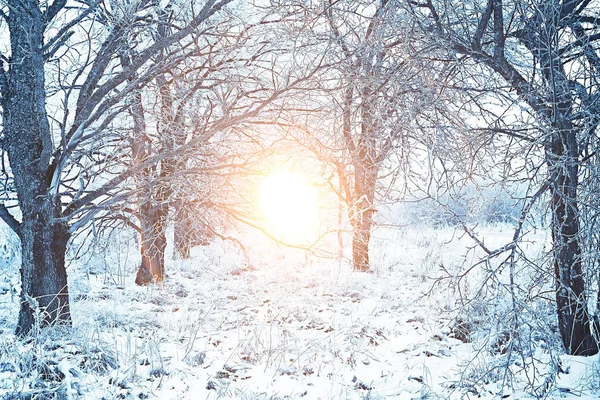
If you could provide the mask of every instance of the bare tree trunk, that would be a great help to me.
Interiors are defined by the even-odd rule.
[[[69,233],[68,227],[57,221],[61,216],[61,204],[57,197],[57,190],[51,188],[48,177],[53,173],[52,156],[53,147],[51,131],[46,110],[46,103],[43,45],[44,16],[37,1],[26,0],[18,3],[9,3],[10,16],[8,20],[11,46],[11,61],[8,71],[0,70],[0,87],[2,91],[2,103],[5,141],[2,150],[7,151],[22,215],[22,223],[12,219],[12,227],[20,235],[22,256],[21,273],[22,282],[20,311],[16,334],[27,335],[38,321],[41,327],[57,323],[71,325],[65,257]]]
[[[578,153],[575,133],[571,127],[556,134],[551,147],[551,153],[547,155],[552,180],[551,193],[552,230],[554,258],[554,269],[556,284],[556,296],[558,323],[559,332],[566,350],[568,354],[579,355],[592,355],[598,353],[598,345],[591,334],[591,322],[587,307],[588,303],[583,275],[579,220],[580,215],[577,203],[578,177]]]
[[[375,189],[378,172],[376,145],[377,128],[373,116],[373,109],[376,101],[373,91],[365,85],[362,90],[362,102],[360,106],[360,133],[356,146],[355,159],[359,161],[354,165],[354,213],[352,251],[353,257],[353,270],[365,272],[370,270],[369,257],[369,247],[374,209],[374,203]],[[366,65],[367,76],[371,76],[371,65]]]
[[[167,243],[166,232],[168,213],[168,204],[164,201],[156,203],[148,201],[140,206],[139,213],[141,232],[141,243],[140,247],[141,257],[141,263],[137,273],[135,282],[139,285],[145,285],[164,281],[165,263],[165,252]]]
[[[338,204],[337,225],[337,229],[338,251],[338,257],[341,259],[344,255],[344,244],[342,227],[343,219],[343,204],[340,200]],[[342,189],[340,189],[341,193]]]
[[[370,267],[369,260],[369,245],[371,232],[370,231],[371,222],[369,217],[367,217],[367,213],[363,213],[363,220],[358,221],[357,225],[353,230],[352,250],[353,268],[354,270],[364,272],[369,271]]]
[[[190,236],[189,227],[182,219],[183,218],[179,217],[175,220],[174,227],[174,246],[175,252],[180,258],[184,259],[188,259],[191,257],[192,239]]]
[[[206,216],[199,213],[207,211],[195,203],[178,201],[176,204],[172,204],[175,210],[174,217],[174,241],[175,253],[180,257],[184,259],[190,258],[190,253],[192,247],[199,246],[206,246],[210,244],[215,235],[213,230],[207,225]]]
[[[158,186],[150,185],[146,189],[149,193],[142,194],[146,201],[140,205],[139,216],[141,228],[141,264],[136,277],[136,282],[139,286],[164,281],[165,261],[165,252],[167,243],[166,232],[169,210],[169,205],[173,192],[171,184],[168,180],[180,165],[177,161],[171,158],[166,158],[160,162],[160,170]],[[176,130],[174,123],[173,97],[165,73],[157,75],[155,81],[158,87],[160,95],[160,108],[158,126],[159,134],[161,138],[162,150],[174,150]],[[159,14],[158,35],[162,39],[168,36],[170,27],[169,22],[169,13],[164,10]]]
[[[177,209],[174,222],[174,246],[175,252],[181,259],[189,259],[191,256],[191,248],[197,245],[207,245],[208,241],[203,241],[201,237],[202,232],[196,227],[202,223],[199,221],[194,221],[191,217],[190,210],[180,206]]]
[[[167,243],[166,233],[168,218],[170,197],[172,192],[169,183],[164,181],[173,170],[170,160],[166,159],[161,162],[161,172],[155,176],[157,170],[156,166],[145,168],[139,179],[140,193],[138,197],[138,206],[137,215],[140,226],[140,250],[141,262],[136,275],[135,283],[139,285],[146,285],[164,281],[165,255]],[[151,143],[146,131],[145,112],[140,92],[136,92],[129,112],[133,120],[132,158],[139,163],[143,163],[152,153]],[[171,99],[165,99],[165,93],[161,86],[161,99],[163,104],[161,117],[165,118],[165,107],[170,107],[170,102],[165,105]],[[120,58],[123,65],[128,66],[130,62],[128,54],[121,53]]]
[[[168,213],[168,197],[160,187],[156,188],[151,181],[156,168],[146,167],[137,181],[140,188],[140,193],[138,197],[138,205],[137,216],[140,226],[140,250],[141,262],[137,272],[135,282],[139,285],[145,285],[155,282],[162,282],[164,278],[164,258],[166,246],[166,228]],[[150,141],[146,133],[145,114],[140,92],[134,94],[134,100],[129,111],[133,119],[132,157],[136,162],[141,163],[145,162],[151,151]],[[121,60],[124,65],[130,64],[125,54],[121,54]]]
[[[179,200],[174,206],[175,210],[174,227],[174,249],[176,254],[183,259],[189,259],[191,255],[190,253],[191,249],[194,245],[193,240],[193,234],[192,230],[193,222],[190,215],[190,206]]]
[[[373,171],[374,167],[372,165],[365,168],[356,168],[355,173],[355,201],[352,224],[353,228],[352,250],[353,268],[356,271],[366,272],[370,270],[369,253],[369,246],[371,235],[372,221],[374,210],[373,201],[374,203],[375,185],[377,172]]]
[[[22,287],[20,299],[21,303],[19,317],[16,331],[16,335],[27,335],[37,323],[42,327],[58,323],[70,325],[70,311],[68,293],[67,275],[65,265],[65,255],[70,235],[66,226],[48,224],[44,218],[38,218],[27,219],[21,226],[22,265],[21,269]]]

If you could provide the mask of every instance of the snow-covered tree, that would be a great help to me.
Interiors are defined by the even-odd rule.
[[[587,1],[488,0],[466,4],[462,2],[426,0],[406,2],[414,10],[415,20],[433,41],[449,49],[448,58],[455,64],[470,69],[473,78],[463,81],[462,89],[471,93],[474,105],[480,95],[490,87],[486,82],[502,82],[497,87],[497,95],[507,100],[514,99],[515,109],[529,113],[527,128],[515,119],[515,112],[500,114],[488,131],[492,138],[503,136],[512,142],[520,144],[521,165],[526,165],[537,154],[544,163],[535,170],[543,172],[544,178],[523,207],[524,217],[533,202],[549,194],[551,220],[553,270],[556,286],[556,302],[559,332],[566,350],[569,354],[588,355],[598,353],[598,343],[594,338],[592,325],[597,318],[589,312],[599,306],[590,307],[592,282],[584,282],[584,272],[596,266],[597,257],[587,257],[585,247],[596,253],[597,241],[587,228],[591,217],[597,214],[594,203],[590,201],[589,184],[598,178],[592,167],[597,163],[597,129],[600,113],[598,106],[600,63],[597,47],[599,29],[596,6]],[[487,248],[490,257],[517,250],[523,221],[519,221],[514,242],[496,251]],[[482,107],[482,115],[490,112]],[[594,176],[585,183],[585,176]],[[512,163],[506,158],[507,169]]]
[[[410,160],[416,142],[423,149],[423,141],[415,135],[419,120],[443,104],[435,90],[435,73],[424,65],[422,45],[412,31],[407,15],[398,2],[383,0],[370,1],[323,1],[309,5],[282,1],[282,6],[301,13],[305,18],[298,30],[306,43],[299,51],[324,53],[329,67],[328,71],[315,86],[317,94],[312,97],[313,104],[304,107],[312,113],[306,120],[314,120],[318,114],[321,118],[319,124],[309,123],[305,129],[311,134],[301,140],[333,171],[335,178],[330,180],[331,185],[345,205],[352,230],[352,260],[355,271],[369,271],[369,246],[374,217],[380,202],[385,198],[396,178],[410,170]]]
[[[113,127],[113,121],[129,106],[123,102],[131,92],[143,87],[197,50],[193,43],[230,1],[208,0],[199,4],[192,2],[179,9],[188,16],[178,29],[160,38],[145,34],[158,24],[160,7],[154,2],[141,0],[130,2],[80,2],[27,0],[2,3],[0,17],[10,38],[7,53],[2,55],[3,67],[0,72],[1,103],[3,120],[2,153],[8,159],[16,198],[0,207],[2,219],[19,235],[22,251],[21,276],[22,280],[21,303],[17,334],[27,334],[38,321],[42,325],[58,323],[71,324],[65,257],[68,241],[74,230],[83,225],[94,215],[109,208],[128,193],[120,192],[121,184],[142,171],[153,159],[124,168],[117,162],[122,153],[116,142],[123,140],[122,132]],[[121,62],[123,51],[130,54],[127,65]],[[11,206],[16,206],[17,212],[8,211]]]

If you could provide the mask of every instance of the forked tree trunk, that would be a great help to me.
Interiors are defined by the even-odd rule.
[[[160,173],[157,187],[147,184],[146,188],[148,192],[141,195],[142,200],[138,212],[141,230],[141,262],[135,281],[138,285],[163,282],[165,273],[165,255],[167,243],[166,233],[169,210],[169,204],[172,200],[173,191],[168,180],[179,165],[178,161],[171,158],[166,158],[160,161]],[[164,74],[159,74],[156,79],[160,94],[159,131],[162,141],[161,143],[163,150],[174,150],[173,99],[169,85]],[[162,12],[160,18],[161,22],[158,26],[159,37],[163,38],[167,36],[168,22],[168,13]],[[144,121],[136,121],[134,126],[138,136],[147,138]],[[143,107],[141,98],[136,99],[137,114],[143,118]],[[152,177],[147,169],[146,177]],[[156,167],[153,172],[157,171]]]
[[[38,1],[7,2],[10,15],[8,26],[10,34],[11,61],[6,72],[4,64],[0,76],[0,87],[2,91],[3,149],[8,155],[22,216],[20,224],[13,219],[13,225],[20,238],[22,255],[21,274],[22,281],[20,310],[16,333],[20,335],[27,335],[39,321],[40,327],[58,323],[71,325],[65,257],[69,233],[68,227],[58,222],[62,211],[57,188],[50,188],[49,178],[54,171],[52,166],[53,140],[46,110],[44,43],[44,29],[46,22]]]
[[[140,204],[138,212],[138,217],[140,222],[141,234],[140,246],[141,256],[141,262],[135,281],[138,285],[163,282],[165,273],[165,256],[167,244],[167,238],[166,234],[169,212],[169,204],[173,192],[168,181],[174,170],[172,160],[166,159],[161,161],[161,171],[158,177],[158,183],[156,187],[150,184],[146,184],[149,192],[140,194]]]
[[[556,285],[556,298],[559,333],[567,353],[574,355],[592,355],[598,353],[598,345],[591,332],[591,319],[587,310],[588,302],[583,275],[582,258],[580,243],[579,211],[577,203],[578,173],[578,166],[577,161],[578,155],[576,139],[572,126],[566,126],[553,140],[551,153],[547,155],[552,183],[551,192],[552,231],[554,259],[554,269]]]
[[[161,181],[170,173],[168,160],[163,160],[160,175],[155,177],[156,167],[145,168],[139,179],[140,191],[137,214],[140,228],[140,251],[141,261],[136,276],[135,283],[139,285],[146,285],[163,281],[165,270],[165,255],[167,243],[166,232],[169,208],[168,204],[171,190],[166,183]],[[133,133],[132,154],[134,160],[140,163],[144,163],[151,154],[151,142],[147,135],[145,119],[145,112],[140,92],[135,92],[129,112],[133,120]],[[120,57],[122,65],[130,65],[129,55],[122,53]],[[158,183],[152,182],[153,178],[157,178]]]

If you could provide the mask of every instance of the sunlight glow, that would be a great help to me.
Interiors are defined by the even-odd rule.
[[[317,238],[319,221],[316,190],[305,181],[300,175],[290,172],[277,172],[268,176],[263,182],[260,188],[260,207],[271,229],[270,233],[278,240],[293,245],[306,245],[311,243]]]

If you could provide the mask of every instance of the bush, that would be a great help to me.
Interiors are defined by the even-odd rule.
[[[524,204],[522,199],[517,195],[509,194],[509,189],[502,187],[481,187],[470,185],[461,188],[451,193],[447,192],[440,195],[436,198],[432,197],[419,198],[415,196],[408,199],[396,208],[392,218],[397,221],[404,221],[436,227],[454,226],[460,221],[468,223],[484,223],[488,224],[511,223],[518,221]],[[510,191],[518,193],[520,191],[510,189]]]

